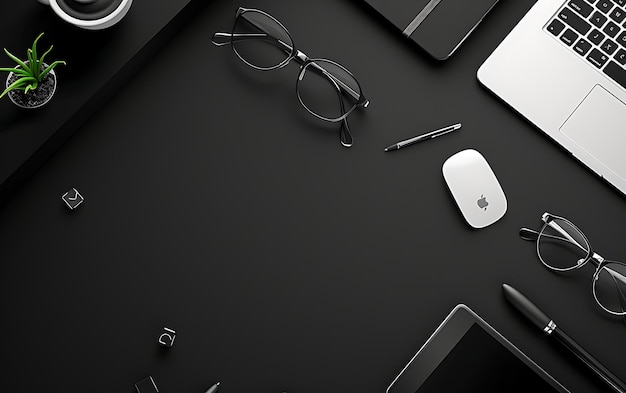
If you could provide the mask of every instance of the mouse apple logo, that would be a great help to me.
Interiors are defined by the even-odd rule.
[[[477,200],[477,204],[479,208],[483,209],[486,211],[489,204],[484,195],[480,195],[482,196]]]

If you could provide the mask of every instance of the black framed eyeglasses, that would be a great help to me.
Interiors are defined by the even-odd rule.
[[[592,277],[592,289],[593,295],[598,305],[607,312],[614,315],[626,316],[626,264],[616,261],[607,260],[593,250],[587,238],[582,231],[567,219],[546,212],[542,216],[543,226],[539,232],[526,228],[520,228],[520,237],[525,240],[536,241],[536,247],[539,258],[545,267],[556,272],[568,272],[581,268],[589,262],[595,266],[595,271]]]
[[[346,118],[358,107],[367,107],[369,102],[363,94],[360,85],[351,72],[341,65],[331,60],[311,58],[296,48],[288,31],[278,20],[263,11],[241,7],[237,10],[234,24],[231,33],[218,32],[213,35],[212,43],[218,46],[230,44],[238,58],[252,68],[263,71],[269,71],[284,67],[293,59],[301,65],[296,85],[297,97],[304,108],[319,119],[330,122],[341,122],[340,139],[343,146],[350,147],[354,142]]]

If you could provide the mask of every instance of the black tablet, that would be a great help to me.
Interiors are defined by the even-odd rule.
[[[386,393],[472,392],[534,392],[569,392],[564,387],[464,304],[457,305],[390,385]]]

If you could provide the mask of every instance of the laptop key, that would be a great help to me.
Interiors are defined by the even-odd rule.
[[[580,38],[576,43],[573,48],[574,48],[575,52],[582,56],[583,56],[592,48],[592,44],[583,38]]]
[[[626,5],[626,0],[615,0],[615,1],[618,5],[622,6],[622,7]]]
[[[568,28],[560,37],[561,41],[565,43],[566,45],[570,46],[578,39],[579,35],[571,29]]]
[[[587,57],[587,60],[591,63],[598,68],[601,68],[608,60],[608,56],[597,49],[594,48],[591,52]]]
[[[620,27],[613,22],[609,21],[603,30],[608,36],[612,37],[612,38],[616,36],[619,31],[620,33]]]
[[[584,1],[582,0],[571,0],[568,4],[572,9],[576,11],[581,15],[586,18],[590,16],[593,11],[593,7]]]
[[[616,54],[614,57],[615,60],[623,66],[626,65],[626,50],[622,49],[620,49]]]
[[[617,49],[617,44],[611,40],[607,38],[604,42],[600,47],[603,51],[609,55],[612,55]]]
[[[596,8],[598,9],[605,14],[609,12],[613,6],[613,2],[610,0],[601,0],[596,4]]]
[[[596,27],[600,28],[605,24],[608,19],[606,16],[597,11],[596,11],[590,19],[591,23],[595,25]]]
[[[604,73],[623,87],[626,88],[626,70],[611,60],[604,69]]]
[[[626,12],[618,7],[615,7],[613,11],[612,11],[609,16],[613,20],[617,23],[621,23],[626,17]]]
[[[558,15],[559,18],[575,30],[584,36],[590,30],[591,26],[589,23],[576,14],[569,8],[563,8]]]
[[[565,27],[565,24],[560,21],[556,19],[554,19],[547,27],[546,29],[551,33],[556,36],[558,36],[562,31]]]
[[[589,32],[588,38],[590,41],[596,45],[600,45],[606,36],[603,33],[596,29],[594,29],[590,34]]]

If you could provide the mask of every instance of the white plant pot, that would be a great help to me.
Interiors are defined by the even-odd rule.
[[[57,85],[57,78],[54,68],[44,77],[44,81],[47,78],[52,78],[51,87],[45,96],[37,97],[38,93],[40,96],[42,91],[38,91],[39,87],[34,91],[30,91],[26,94],[20,91],[11,91],[6,94],[9,98],[16,106],[27,109],[33,109],[41,107],[49,102],[55,94]],[[7,77],[5,86],[8,87],[12,82],[12,78],[14,77],[14,73],[10,72]],[[47,64],[43,63],[43,69],[48,68]],[[21,68],[18,65],[17,68]]]

